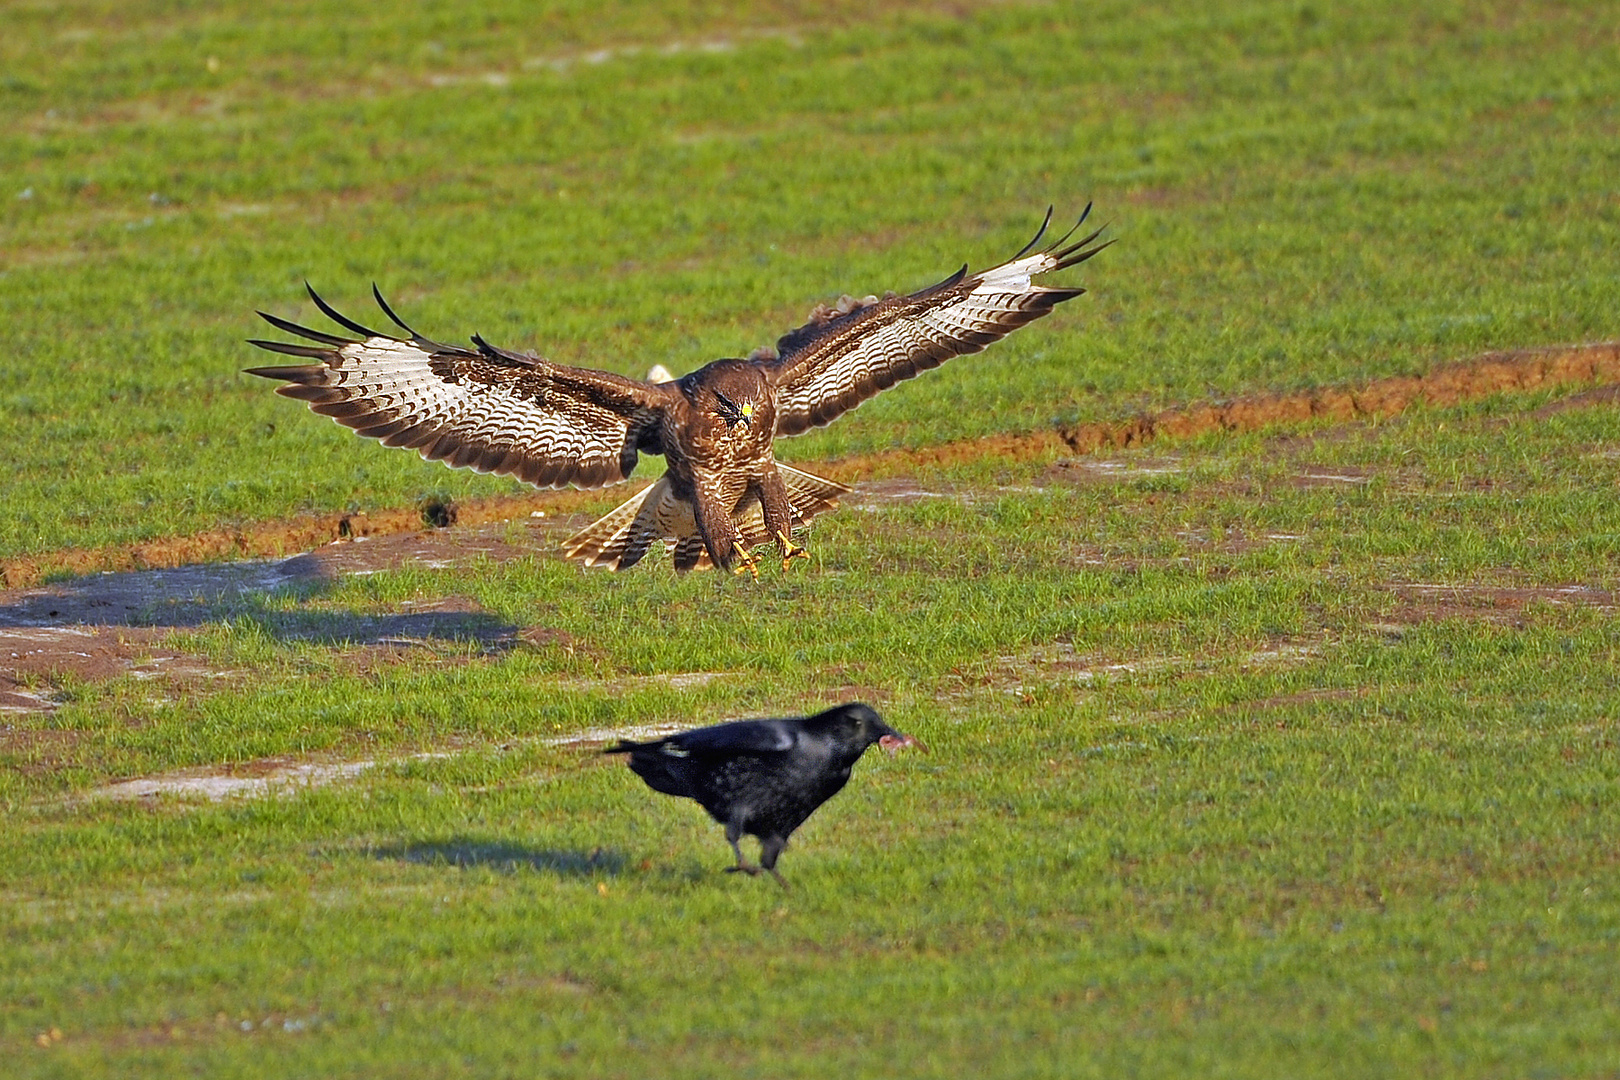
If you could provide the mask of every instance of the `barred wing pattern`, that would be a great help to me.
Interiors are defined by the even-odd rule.
[[[818,311],[809,323],[780,338],[773,370],[777,393],[777,436],[792,436],[829,423],[881,391],[959,355],[976,352],[1014,330],[1049,313],[1056,304],[1083,294],[1085,289],[1047,287],[1031,284],[1031,277],[1082,264],[1114,241],[1094,245],[1101,229],[1072,244],[1065,244],[1090,213],[1090,204],[1066,236],[1034,255],[1026,255],[1044,236],[1052,211],[1033,240],[1009,262],[970,277],[964,268],[938,284],[907,296],[871,297],[850,309],[848,301],[835,312]]]
[[[497,349],[475,336],[476,349],[441,344],[421,337],[401,322],[374,288],[379,307],[411,337],[403,339],[375,332],[337,313],[310,289],[312,300],[333,320],[363,338],[355,340],[314,330],[260,311],[260,315],[277,328],[317,343],[312,345],[256,340],[251,343],[271,351],[317,360],[317,364],[249,369],[252,374],[284,381],[277,393],[307,402],[312,410],[388,446],[418,449],[422,457],[481,472],[512,476],[536,486],[596,488],[624,481],[634,469],[640,452],[663,453],[659,435],[663,410],[673,402],[672,391],[609,373],[556,365],[540,358]]]

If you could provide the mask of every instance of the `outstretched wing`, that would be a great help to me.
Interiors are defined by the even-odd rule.
[[[635,468],[640,450],[661,454],[660,413],[675,399],[668,390],[610,373],[553,364],[541,358],[499,350],[474,335],[475,349],[441,344],[417,335],[396,316],[373,286],[378,306],[410,337],[401,339],[373,331],[339,314],[310,289],[310,296],[325,315],[362,338],[358,340],[314,330],[260,311],[274,327],[317,343],[313,345],[257,340],[250,343],[275,352],[317,360],[315,364],[247,369],[252,374],[286,382],[277,393],[308,402],[312,410],[388,446],[417,449],[424,458],[488,473],[511,475],[538,487],[600,487],[625,480]]]
[[[777,385],[777,436],[791,436],[828,423],[883,390],[959,355],[975,352],[1024,325],[1047,314],[1058,303],[1081,295],[1085,289],[1044,287],[1030,283],[1032,277],[1082,264],[1114,241],[1094,245],[1101,228],[1073,244],[1066,243],[1090,213],[1090,204],[1066,236],[1034,255],[1026,255],[1044,236],[1052,211],[1033,240],[1009,262],[969,277],[965,267],[940,283],[910,295],[842,302],[835,310],[818,309],[807,323],[778,340],[778,359],[762,361]]]

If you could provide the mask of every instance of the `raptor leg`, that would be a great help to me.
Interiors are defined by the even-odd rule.
[[[715,498],[700,483],[694,493],[693,504],[695,523],[712,562],[722,571],[733,569],[734,559],[740,556],[745,563],[752,561],[747,551],[737,542],[740,538],[738,531],[730,516]]]
[[[783,571],[787,570],[794,558],[809,558],[808,550],[793,543],[791,537],[793,526],[793,515],[792,504],[779,472],[773,465],[759,483],[757,489],[767,529],[781,546]]]
[[[749,573],[757,583],[759,576],[757,560],[750,550],[743,544],[739,542],[735,547],[737,565],[733,572],[739,575],[745,572]]]
[[[776,534],[782,552],[782,567],[784,572],[788,570],[794,558],[810,559],[810,554],[807,549],[794,543],[787,532],[780,532]]]

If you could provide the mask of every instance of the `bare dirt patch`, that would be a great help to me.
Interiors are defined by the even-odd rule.
[[[1536,604],[1614,610],[1620,599],[1612,592],[1580,585],[1550,586],[1520,586],[1408,583],[1395,583],[1385,587],[1396,599],[1396,604],[1386,617],[1386,622],[1375,628],[1398,634],[1410,626],[1455,619],[1468,619],[1521,627],[1525,624],[1525,609]]]
[[[387,762],[364,760],[344,762],[302,762],[286,758],[270,758],[219,767],[192,769],[113,783],[86,793],[82,798],[132,801],[174,798],[214,801],[245,797],[288,796],[317,787],[359,776]],[[433,760],[448,757],[443,753],[422,753],[398,760],[405,761]]]
[[[1246,668],[1303,662],[1319,654],[1318,646],[1309,643],[1281,641],[1269,647],[1231,658],[1213,655],[1141,657],[1129,660],[1111,659],[1104,656],[1080,653],[1068,642],[1059,641],[1033,647],[1020,654],[997,657],[989,672],[966,681],[979,686],[994,688],[1014,696],[1024,696],[1033,688],[1057,685],[1091,686],[1108,680],[1157,675],[1162,673],[1201,670],[1235,659]]]
[[[572,648],[568,635],[543,627],[517,628],[485,612],[471,599],[459,596],[404,602],[388,613],[335,610],[315,604],[287,607],[269,602],[279,591],[315,599],[342,576],[367,574],[408,565],[447,567],[481,559],[504,561],[534,555],[558,526],[538,521],[526,528],[535,545],[511,542],[506,523],[368,537],[330,543],[290,558],[101,573],[24,588],[0,589],[0,711],[39,712],[56,707],[51,684],[66,678],[96,681],[128,674],[182,685],[234,675],[169,644],[172,633],[246,615],[281,640],[316,642],[350,647],[350,659],[363,668],[442,644],[484,653],[513,647]]]

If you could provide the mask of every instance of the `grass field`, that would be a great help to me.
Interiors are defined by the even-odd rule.
[[[0,1047],[14,1076],[1612,1076],[1620,1071],[1620,630],[1620,410],[1613,387],[1563,387],[1368,420],[1169,440],[1109,456],[970,454],[866,483],[808,537],[815,561],[753,584],[649,564],[621,576],[578,571],[553,546],[584,512],[336,546],[280,563],[78,578],[0,594],[0,632],[53,632],[45,608],[109,612],[61,669],[13,655],[0,698],[39,703],[0,715]],[[1247,393],[1357,384],[1493,350],[1620,337],[1620,18],[1606,5],[913,5],[697,5],[678,15],[631,5],[416,7],[378,15],[336,5],[0,4],[0,317],[12,358],[0,371],[0,436],[9,448],[0,558],[182,535],[223,525],[516,490],[364,443],[247,378],[255,307],[310,320],[302,279],[358,313],[374,278],[412,324],[638,374],[656,360],[682,371],[770,340],[834,294],[912,287],[1017,250],[1049,202],[1070,213],[1092,198],[1121,241],[1077,276],[1093,292],[992,350],[906,384],[781,453],[800,462],[1026,431]],[[860,696],[934,753],[869,758],[783,856],[792,891],[728,875],[720,828],[595,752],[606,729],[794,712]],[[119,782],[282,782],[275,796],[120,798]]]

